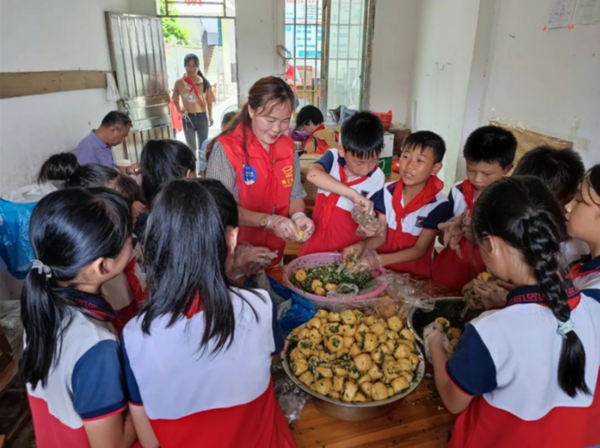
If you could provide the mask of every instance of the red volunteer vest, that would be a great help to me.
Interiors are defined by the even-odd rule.
[[[457,292],[461,292],[464,286],[487,269],[481,257],[480,252],[478,247],[470,242],[464,237],[459,244],[462,258],[458,254],[458,253],[446,246],[436,257],[433,263],[432,280],[443,284]],[[462,190],[467,206],[468,216],[472,215],[474,203],[474,188],[466,178],[462,184]]]
[[[396,216],[396,230],[387,226],[387,235],[385,244],[380,248],[379,253],[385,254],[398,252],[413,247],[416,243],[420,235],[416,236],[410,233],[404,233],[402,226],[402,219],[409,214],[417,211],[432,201],[443,188],[443,182],[435,176],[430,176],[426,185],[422,192],[412,199],[410,203],[403,208],[402,204],[403,184],[400,180],[396,185],[392,199],[392,203]],[[424,255],[420,259],[409,262],[395,264],[386,267],[398,272],[404,272],[428,278],[431,278],[432,253],[434,244],[432,243]]]
[[[222,136],[218,139],[223,147],[227,157],[236,174],[236,184],[239,196],[239,206],[258,213],[279,215],[287,217],[289,213],[290,197],[294,182],[294,143],[288,136],[282,136],[272,145],[268,154],[258,141],[255,135],[240,124],[229,134]],[[281,259],[286,242],[268,231],[259,228],[240,226],[238,242],[260,247],[266,247],[278,253],[278,257],[271,263],[270,268],[276,265]],[[246,136],[246,151],[244,151],[243,142],[244,132]]]

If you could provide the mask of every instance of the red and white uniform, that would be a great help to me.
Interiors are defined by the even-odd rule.
[[[572,266],[570,273],[567,277],[572,280],[575,286],[582,291],[582,293],[600,303],[600,257],[587,261],[581,261]],[[600,446],[600,382],[596,390],[595,399],[597,403],[594,407],[594,413],[590,419],[590,423],[588,427],[588,435],[585,447]]]
[[[572,399],[558,385],[558,369],[563,339],[557,331],[558,323],[551,310],[546,306],[538,286],[525,286],[516,289],[508,295],[506,308],[486,312],[468,324],[455,353],[446,365],[447,376],[459,390],[474,397],[468,408],[459,415],[454,427],[449,447],[498,448],[580,448],[585,446],[587,426],[596,404],[595,396],[579,393]],[[591,391],[596,391],[600,365],[600,304],[584,294],[568,281],[567,290],[572,322],[586,352],[585,381]]]
[[[236,174],[236,184],[239,196],[239,206],[258,213],[281,215],[287,217],[289,213],[290,200],[294,179],[294,158],[295,152],[293,140],[284,135],[271,145],[268,154],[263,148],[254,134],[240,123],[232,133],[219,137],[219,141],[223,147],[227,157]],[[270,264],[269,269],[278,264],[281,259],[286,242],[265,229],[240,226],[238,240],[240,244],[247,244],[258,247],[267,247],[271,250],[278,253],[278,257]]]
[[[460,243],[460,255],[449,247],[445,247],[435,258],[433,263],[432,278],[435,281],[443,284],[455,291],[462,291],[463,287],[486,269],[477,246],[463,238]],[[458,216],[466,212],[469,217],[472,215],[474,203],[474,188],[467,178],[454,186],[451,191],[449,196],[449,200],[451,212],[447,219]]]
[[[347,247],[362,240],[356,233],[358,225],[353,219],[351,213],[354,206],[352,200],[319,188],[317,195],[313,216],[315,224],[315,231],[312,237],[304,243],[298,254],[300,256],[313,253],[341,251]],[[357,191],[365,197],[369,198],[384,187],[385,175],[381,169],[377,168],[367,175],[348,182],[346,171],[346,162],[344,158],[340,157],[337,149],[330,149],[316,163],[322,165],[327,173],[337,180]]]
[[[386,243],[377,251],[381,254],[395,253],[413,247],[424,229],[437,230],[440,223],[446,221],[449,213],[449,203],[446,195],[442,192],[443,182],[435,176],[431,176],[422,192],[417,195],[409,204],[405,204],[402,192],[403,188],[402,182],[394,182],[386,184],[384,188],[372,198],[376,211],[386,216],[387,226]],[[415,261],[386,266],[396,271],[409,273],[427,278],[431,277],[433,242],[423,257]]]
[[[132,405],[143,405],[161,448],[202,447],[287,448],[296,446],[286,420],[275,397],[270,371],[271,357],[283,349],[284,340],[276,318],[276,308],[264,290],[249,291],[235,288],[230,294],[235,316],[235,335],[230,347],[225,347],[219,352],[213,353],[214,341],[210,340],[205,350],[200,348],[200,341],[206,327],[201,305],[170,326],[170,315],[159,317],[152,324],[149,334],[143,333],[141,326],[143,315],[129,322],[123,332],[123,348],[126,379]]]
[[[73,307],[71,311],[72,320],[64,332],[61,346],[56,364],[51,370],[45,387],[39,382],[34,389],[31,384],[27,384],[27,388],[38,448],[89,448],[90,444],[83,425],[84,422],[105,418],[124,411],[127,406],[117,332],[111,321],[115,316],[109,304],[102,297],[71,290],[78,308]]]

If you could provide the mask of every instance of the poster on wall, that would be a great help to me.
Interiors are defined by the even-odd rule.
[[[600,0],[579,0],[577,8],[575,15],[575,19],[574,23],[580,25],[587,25],[596,23],[600,23]]]
[[[551,0],[549,13],[548,14],[548,20],[546,26],[549,29],[567,27],[573,23],[575,8],[577,0]]]

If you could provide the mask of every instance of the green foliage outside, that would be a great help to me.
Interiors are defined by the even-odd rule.
[[[164,40],[168,43],[174,43],[188,45],[190,38],[190,30],[179,23],[178,19],[171,17],[163,17],[162,20]],[[164,16],[167,12],[163,1],[160,5],[160,14]],[[171,14],[175,14],[178,12],[173,5],[170,5],[169,12]]]

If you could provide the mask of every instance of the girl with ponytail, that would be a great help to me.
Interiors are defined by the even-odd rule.
[[[593,407],[600,362],[600,304],[578,290],[571,281],[563,278],[560,271],[560,242],[565,238],[566,224],[559,204],[541,180],[528,176],[516,176],[497,181],[483,192],[475,205],[472,222],[472,233],[488,269],[497,277],[517,287],[508,294],[506,308],[486,312],[468,324],[453,356],[449,358],[445,348],[444,334],[435,324],[428,328],[426,340],[433,361],[436,385],[444,403],[451,412],[460,413],[453,431],[450,447],[498,447],[573,448],[585,446],[587,426]]]
[[[131,255],[131,212],[127,201],[117,194],[101,189],[90,191],[79,188],[68,188],[51,193],[42,199],[33,211],[30,227],[30,239],[36,260],[25,281],[21,302],[21,310],[25,333],[25,345],[21,368],[27,387],[38,448],[77,447],[129,447],[136,439],[131,419],[123,414],[126,404],[122,378],[117,331],[121,325],[109,303],[99,294],[101,285],[113,278],[123,270]]]

